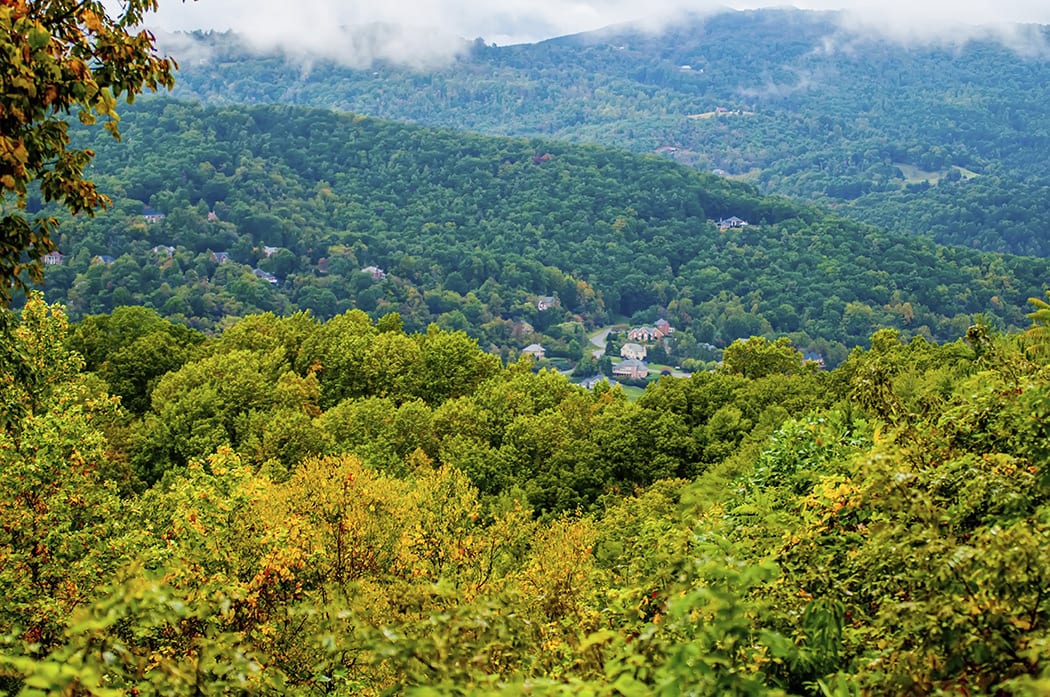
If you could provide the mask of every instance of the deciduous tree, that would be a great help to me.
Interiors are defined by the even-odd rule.
[[[157,10],[157,0],[124,0],[115,12],[100,1],[64,0],[11,0],[0,7],[0,84],[4,84],[0,107],[0,303],[7,304],[13,287],[25,287],[24,271],[36,283],[42,279],[42,257],[57,247],[53,237],[57,224],[55,217],[41,215],[30,218],[25,211],[30,188],[38,185],[43,199],[61,204],[75,214],[83,212],[90,215],[109,202],[84,176],[84,169],[93,156],[92,150],[71,148],[66,117],[75,111],[81,123],[94,124],[99,117],[106,119],[105,127],[118,139],[116,100],[123,95],[130,103],[141,90],[173,86],[174,60],[157,54],[154,36],[139,26],[147,13]]]

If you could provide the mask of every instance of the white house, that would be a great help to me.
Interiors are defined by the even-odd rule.
[[[647,352],[646,348],[638,343],[628,342],[621,347],[620,354],[623,359],[643,361],[646,358]]]
[[[539,361],[545,359],[545,350],[541,344],[533,343],[523,349],[522,354],[530,355],[535,361]]]

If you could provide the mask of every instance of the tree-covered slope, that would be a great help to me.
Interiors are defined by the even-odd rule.
[[[383,64],[356,70],[317,60],[303,62],[252,53],[229,34],[198,37],[210,52],[210,58],[185,62],[175,94],[216,103],[290,103],[323,106],[370,115],[500,134],[544,136],[617,145],[644,152],[659,151],[682,162],[750,179],[765,191],[842,204],[845,213],[902,232],[929,234],[939,241],[1023,254],[1048,255],[1048,217],[1039,193],[1050,179],[1049,70],[1044,27],[1023,27],[1010,48],[993,39],[906,46],[875,35],[844,30],[838,15],[777,9],[682,18],[655,34],[626,26],[529,45],[496,47],[477,42],[449,68],[423,72]],[[981,202],[962,209],[955,205],[962,197]]]
[[[761,197],[753,188],[652,156],[547,141],[481,137],[316,110],[285,107],[210,107],[151,99],[126,112],[120,145],[100,134],[94,142],[99,182],[116,197],[113,209],[95,219],[72,218],[61,229],[64,264],[48,269],[48,297],[67,303],[74,316],[140,303],[204,327],[249,311],[309,309],[324,318],[354,306],[378,315],[398,310],[409,328],[421,329],[434,320],[451,329],[467,329],[487,346],[507,346],[515,323],[526,320],[540,329],[574,319],[590,326],[624,315],[650,322],[663,313],[694,342],[727,342],[754,334],[792,333],[800,346],[859,344],[880,325],[942,338],[966,329],[974,312],[987,312],[1007,326],[1021,326],[1024,299],[1040,292],[1048,274],[1047,261],[985,254],[894,235],[775,198]],[[745,227],[721,230],[713,221],[733,215],[751,222]],[[550,295],[560,300],[554,311],[538,311],[536,297]],[[359,271],[369,265],[385,270],[383,278]],[[145,220],[145,205],[166,217]]]

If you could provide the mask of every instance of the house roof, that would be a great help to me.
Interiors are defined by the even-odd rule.
[[[554,296],[539,296],[536,303],[538,308],[541,309],[557,306],[560,304],[559,299]]]
[[[253,274],[260,279],[265,280],[273,284],[277,284],[278,280],[275,275],[258,268],[253,269]]]
[[[623,344],[620,350],[620,355],[626,358],[629,356],[634,357],[646,357],[647,351],[645,347],[639,344],[631,342]]]
[[[613,366],[612,371],[614,375],[643,376],[647,376],[649,372],[649,368],[643,361],[635,359],[624,360]]]
[[[604,381],[608,383],[608,378],[604,375],[598,374],[583,380],[578,384],[586,389],[592,389],[599,383]]]

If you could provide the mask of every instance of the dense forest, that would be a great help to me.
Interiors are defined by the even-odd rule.
[[[454,67],[424,75],[381,64],[359,72],[317,62],[306,75],[282,58],[248,56],[230,35],[198,35],[214,52],[187,68],[186,92],[219,102],[218,74],[234,100],[322,103],[344,112],[293,104],[214,104],[132,96],[172,80],[141,21],[153,0],[127,0],[114,18],[100,3],[0,4],[0,282],[0,697],[278,695],[329,696],[854,697],[885,694],[1038,697],[1050,693],[1050,260],[1045,239],[1046,105],[1024,102],[1044,89],[1042,58],[1022,58],[992,42],[909,50],[842,34],[832,15],[774,11],[691,18],[654,35],[627,28],[514,48],[469,44]],[[490,131],[520,135],[483,135],[350,113],[347,109]],[[628,371],[627,386],[602,376],[640,366],[648,350],[652,375]]]
[[[762,192],[795,196],[838,207],[840,213],[899,232],[924,234],[940,242],[1029,255],[1050,256],[1043,192],[1050,181],[1050,63],[1046,61],[1047,28],[1018,26],[1010,43],[985,35],[966,41],[907,44],[845,26],[838,14],[784,9],[723,13],[705,17],[683,16],[657,33],[623,26],[516,47],[468,43],[453,65],[429,71],[382,63],[350,69],[322,58],[336,47],[298,56],[265,55],[230,34],[197,35],[181,71],[175,95],[216,103],[286,103],[327,107],[374,116],[501,134],[592,142],[649,152],[755,183]]]
[[[982,253],[885,232],[783,199],[761,196],[754,188],[653,156],[551,141],[484,137],[318,110],[280,106],[212,107],[154,99],[125,110],[120,144],[104,133],[72,135],[98,153],[93,175],[115,201],[110,210],[94,218],[65,216],[58,241],[63,263],[47,267],[47,299],[64,303],[74,319],[136,303],[197,329],[216,330],[229,318],[266,310],[282,315],[303,309],[324,320],[356,307],[377,318],[396,311],[409,331],[423,332],[429,324],[467,332],[489,350],[513,362],[519,349],[541,338],[554,354],[575,362],[588,353],[587,330],[614,322],[650,323],[663,316],[678,328],[667,362],[713,359],[707,347],[723,348],[737,338],[784,336],[835,365],[880,326],[933,340],[948,340],[964,332],[976,312],[1003,328],[1024,327],[1024,299],[1040,293],[1050,272],[1048,260]],[[722,230],[717,222],[735,216],[747,225]],[[554,298],[554,306],[541,311],[538,298]]]
[[[29,695],[393,694],[670,695],[1045,694],[1048,686],[1050,432],[1050,304],[1037,300],[1031,330],[1003,335],[978,322],[958,340],[940,345],[882,329],[834,371],[815,371],[788,342],[754,338],[728,346],[721,369],[684,379],[663,378],[634,403],[608,384],[589,392],[527,362],[504,367],[462,332],[405,333],[396,314],[373,321],[356,309],[322,322],[307,315],[250,315],[210,338],[137,307],[89,317],[71,327],[62,311],[33,294],[18,316],[4,311],[0,368],[0,691]]]

